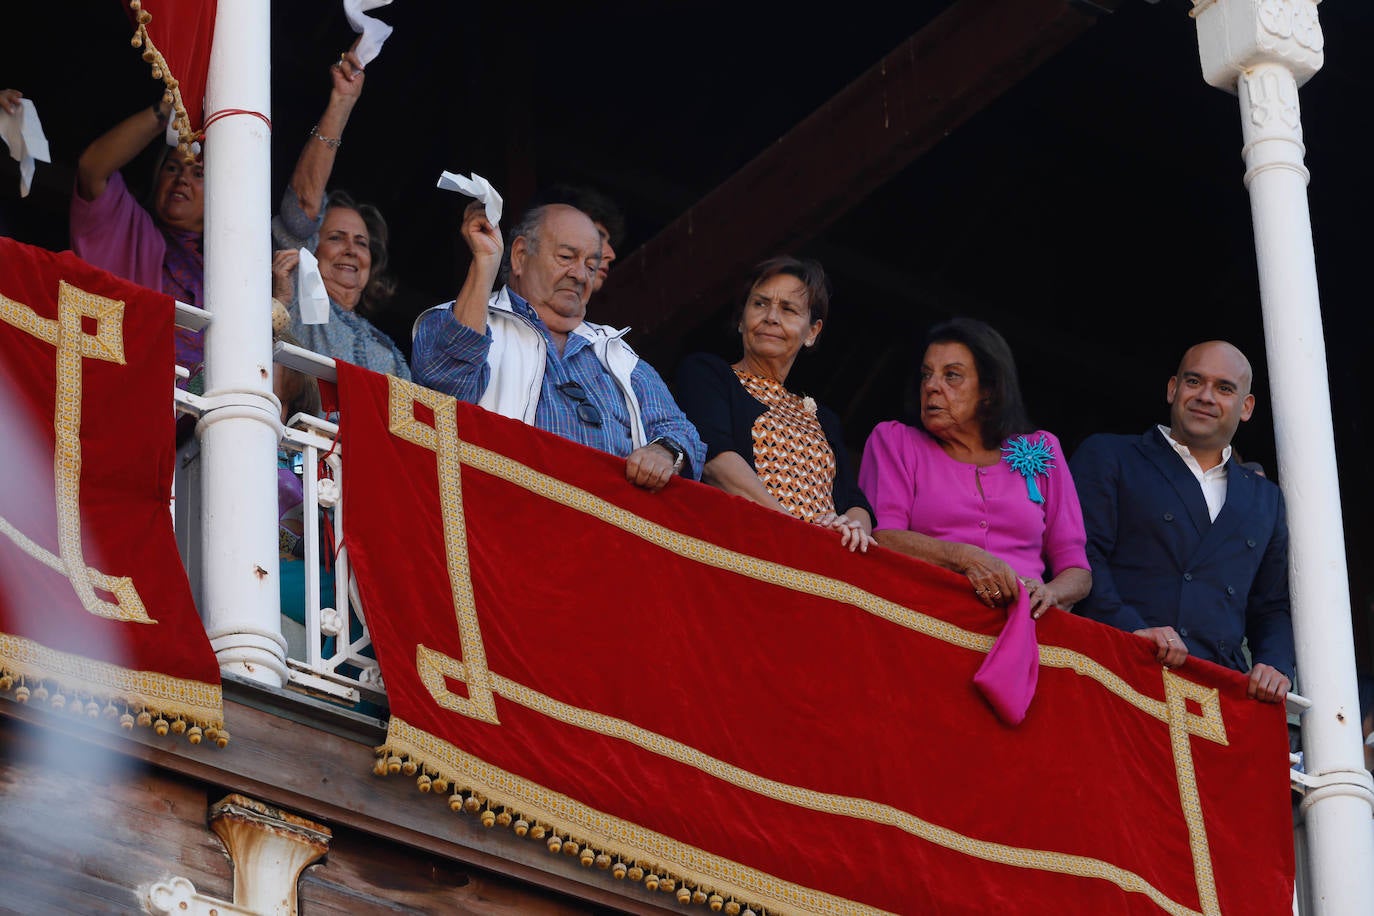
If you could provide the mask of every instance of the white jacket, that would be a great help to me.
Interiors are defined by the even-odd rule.
[[[488,324],[492,339],[487,361],[491,371],[489,382],[478,403],[482,407],[533,425],[541,391],[547,356],[547,342],[541,331],[531,322],[513,310],[507,288],[503,286],[488,302]],[[639,404],[633,390],[631,375],[640,358],[623,339],[629,328],[617,330],[607,326],[584,321],[571,332],[588,340],[598,360],[619,386],[629,413],[634,449],[643,446],[647,441]],[[451,310],[453,302],[435,308]]]

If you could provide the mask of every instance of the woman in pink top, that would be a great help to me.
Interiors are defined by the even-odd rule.
[[[928,334],[919,375],[919,427],[899,421],[882,422],[872,431],[862,455],[859,482],[875,509],[874,537],[880,544],[967,576],[977,597],[990,607],[1010,607],[1024,586],[1034,618],[1050,607],[1069,608],[1088,594],[1091,583],[1080,504],[1058,439],[1047,431],[1034,429],[1024,409],[1011,348],[996,330],[977,320],[956,318],[934,327]]]
[[[173,146],[162,147],[148,209],[134,198],[119,171],[164,135],[171,106],[165,98],[127,117],[90,143],[79,157],[70,215],[70,232],[73,251],[84,260],[104,270],[197,307],[206,307],[203,298],[203,165],[199,159],[190,161]],[[176,361],[196,376],[203,360],[203,338],[200,332],[177,328],[175,332]]]

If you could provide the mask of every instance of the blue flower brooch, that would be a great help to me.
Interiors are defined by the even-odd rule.
[[[1046,475],[1054,466],[1051,460],[1054,456],[1051,447],[1043,434],[1037,442],[1031,442],[1023,435],[1007,441],[1010,443],[1002,448],[1004,462],[1026,479],[1028,497],[1033,503],[1043,504],[1045,500],[1038,487],[1035,478],[1039,475]]]

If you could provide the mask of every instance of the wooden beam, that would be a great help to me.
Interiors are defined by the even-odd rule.
[[[227,747],[191,746],[184,736],[158,736],[149,728],[124,730],[111,720],[78,720],[37,705],[0,700],[0,745],[17,740],[10,734],[19,724],[41,730],[48,740],[63,742],[66,756],[79,760],[83,743],[107,750],[218,788],[219,795],[237,792],[338,828],[343,826],[458,863],[505,876],[511,880],[566,895],[601,911],[650,915],[681,908],[672,896],[649,890],[639,883],[613,880],[607,871],[582,867],[576,858],[549,853],[542,842],[517,837],[509,828],[484,828],[473,815],[450,812],[444,798],[420,793],[413,777],[372,775],[374,747],[385,740],[381,726],[368,727],[360,716],[332,717],[310,711],[323,705],[294,699],[287,692],[243,685],[226,678],[224,707],[232,737]]]
[[[594,305],[596,321],[633,326],[636,349],[649,354],[721,307],[753,264],[774,253],[797,249],[1089,27],[1097,16],[1069,0],[958,0],[618,265]]]

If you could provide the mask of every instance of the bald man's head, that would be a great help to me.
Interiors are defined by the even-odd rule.
[[[1248,420],[1253,413],[1254,397],[1251,391],[1253,372],[1249,361],[1239,349],[1226,341],[1214,340],[1194,345],[1187,350],[1180,362],[1177,373],[1168,383],[1167,400],[1171,407],[1171,430],[1174,439],[1196,452],[1219,452],[1229,445],[1241,422]]]

